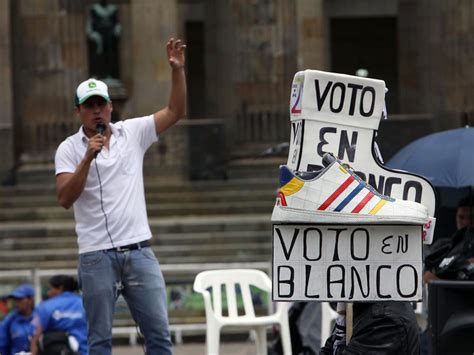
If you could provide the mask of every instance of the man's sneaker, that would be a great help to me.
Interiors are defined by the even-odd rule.
[[[419,203],[395,199],[382,195],[356,175],[349,167],[337,159],[332,154],[326,153],[323,158],[324,167],[321,171],[313,172],[294,172],[286,166],[280,166],[280,186],[276,203],[272,216],[272,222],[335,223],[378,223],[425,224],[428,220],[428,212],[426,207]]]

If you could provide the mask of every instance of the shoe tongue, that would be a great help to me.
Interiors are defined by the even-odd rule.
[[[327,153],[323,156],[322,160],[323,166],[326,167],[332,164],[336,159],[333,154],[329,153]]]

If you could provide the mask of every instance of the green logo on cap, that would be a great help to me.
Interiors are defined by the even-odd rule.
[[[88,85],[89,88],[95,88],[96,87],[96,83],[94,82],[90,82]]]

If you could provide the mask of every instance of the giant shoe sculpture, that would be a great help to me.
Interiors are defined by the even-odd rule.
[[[384,81],[319,71],[307,70],[296,74],[293,83],[290,103],[291,125],[290,151],[287,164],[280,167],[280,186],[272,216],[273,230],[273,300],[364,301],[390,300],[421,301],[422,246],[423,238],[433,234],[435,198],[433,187],[425,178],[405,172],[386,169],[375,156],[374,141],[381,118],[385,115],[384,107],[385,85]]]

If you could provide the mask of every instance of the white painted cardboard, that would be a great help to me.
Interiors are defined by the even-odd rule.
[[[373,147],[374,138],[384,111],[385,81],[313,70],[307,70],[296,73],[293,82],[290,102],[291,126],[290,150],[287,164],[290,168],[301,171],[310,171],[322,165],[322,156],[327,152],[331,152],[347,163],[381,193],[399,199],[410,200],[422,203],[428,208],[430,216],[434,217],[435,203],[435,192],[428,180],[414,174],[389,169],[381,165],[374,156]]]
[[[410,225],[342,225],[290,224],[273,224],[273,300],[278,301],[378,301],[382,300],[401,301],[419,301],[422,297],[422,226]]]

